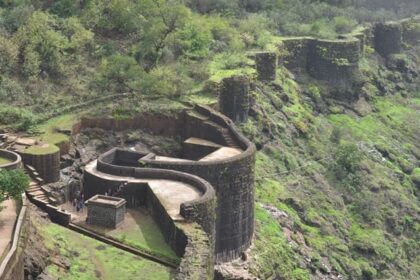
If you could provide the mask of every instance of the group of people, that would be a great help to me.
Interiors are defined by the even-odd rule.
[[[83,212],[84,204],[84,193],[79,190],[77,190],[74,195],[73,202],[73,206],[77,213],[78,212]]]

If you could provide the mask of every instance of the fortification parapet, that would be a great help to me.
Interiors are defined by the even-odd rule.
[[[168,170],[175,170],[198,176],[206,180],[215,188],[217,196],[216,213],[216,232],[215,236],[216,252],[216,260],[220,262],[231,260],[238,257],[250,246],[254,230],[254,185],[255,147],[251,142],[238,132],[232,120],[220,113],[208,107],[196,105],[195,110],[187,110],[172,118],[171,130],[165,132],[167,136],[170,132],[172,137],[179,137],[184,140],[192,137],[196,137],[212,141],[221,146],[229,147],[230,150],[236,151],[235,155],[229,156],[219,159],[212,159],[207,161],[174,159],[166,160],[150,154],[125,155],[125,158],[130,158],[130,164],[117,167],[105,163],[115,160],[116,155],[129,152],[119,151],[103,155],[98,162],[98,169],[104,172],[120,176],[133,176],[135,169],[141,166]],[[119,120],[83,119],[79,125],[75,126],[77,132],[87,128],[99,127],[105,129],[143,129],[148,132],[158,133],[155,128],[148,125],[149,121],[139,122],[133,120],[141,119],[140,115],[132,120]],[[85,190],[85,195],[89,197],[94,194],[99,193],[99,189],[92,189],[92,186],[107,186],[105,182],[96,182],[89,174],[85,173],[85,184],[92,190]],[[200,208],[204,204],[194,205],[185,205],[181,211],[187,217],[196,215],[192,210],[205,213],[207,206]],[[205,219],[199,222],[206,231],[210,228]],[[152,119],[159,119],[159,116],[152,116]],[[196,217],[205,217],[204,213]],[[141,172],[147,172],[148,168]]]

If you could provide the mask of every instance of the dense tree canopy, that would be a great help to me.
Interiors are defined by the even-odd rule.
[[[11,198],[15,199],[19,199],[22,194],[29,185],[29,179],[27,175],[22,171],[24,170],[17,170],[8,171],[4,170],[0,170],[0,202]]]

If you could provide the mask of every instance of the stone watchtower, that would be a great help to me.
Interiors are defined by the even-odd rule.
[[[375,26],[374,31],[374,42],[375,50],[380,54],[385,57],[391,54],[400,53],[402,46],[402,27],[400,23],[394,22],[390,22],[386,23],[380,23]]]
[[[248,118],[249,104],[250,82],[248,77],[243,75],[239,75],[223,79],[220,89],[219,101],[220,111],[231,119],[235,122],[245,122]]]
[[[272,81],[276,79],[276,73],[278,62],[278,58],[276,53],[272,52],[260,52],[255,55],[256,71],[257,69],[258,76],[258,80],[263,81]]]

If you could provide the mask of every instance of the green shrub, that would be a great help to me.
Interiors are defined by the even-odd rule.
[[[180,66],[176,65],[170,66],[163,66],[157,67],[153,69],[145,76],[140,85],[141,93],[147,95],[155,95],[171,97],[178,97],[184,94],[187,94],[192,87],[192,81],[185,71]]]
[[[61,17],[70,17],[76,15],[76,14],[78,10],[76,5],[76,1],[72,0],[62,0],[58,1],[55,1],[55,2],[50,10],[52,13],[57,15]]]
[[[210,29],[199,21],[197,22],[187,23],[176,35],[178,43],[182,49],[183,54],[189,58],[201,58],[206,57],[209,53],[210,48],[210,44],[212,41],[212,34]]]
[[[88,26],[101,31],[105,34],[106,32],[117,31],[124,34],[128,34],[133,32],[137,32],[141,30],[144,19],[142,15],[144,11],[137,5],[135,1],[125,0],[113,0],[107,1],[97,0],[93,0],[88,3],[81,16],[82,21]]]
[[[0,35],[0,73],[4,74],[14,70],[16,66],[18,58],[18,52],[19,54],[18,48],[15,43],[11,40],[5,37]]]
[[[21,98],[26,98],[27,100],[27,97],[25,97],[25,92],[21,85],[18,82],[7,77],[2,77],[0,80],[0,100],[4,102],[13,102],[23,99]]]
[[[8,171],[4,170],[0,170],[0,202],[10,198],[15,199],[20,199],[22,194],[29,185],[30,179],[21,168],[17,170]]]
[[[5,13],[1,15],[4,19],[2,21],[6,29],[10,32],[15,32],[21,26],[26,23],[26,22],[31,16],[34,12],[35,10],[33,6],[28,4],[23,4],[15,7],[6,11]]]
[[[357,23],[356,21],[343,16],[336,16],[338,17],[334,17],[333,22],[335,26],[335,31],[340,34],[348,33],[350,32],[356,27]]]
[[[100,88],[106,89],[111,91],[113,90],[120,91],[129,90],[133,90],[137,89],[139,81],[144,76],[143,70],[134,58],[130,56],[126,56],[121,54],[116,54],[109,57],[103,59],[99,68],[99,74],[97,78],[97,82]]]
[[[33,126],[37,122],[36,118],[30,111],[16,107],[11,107],[7,105],[3,104],[0,108],[0,125],[12,126],[20,130],[26,131]]]
[[[80,55],[87,46],[93,43],[93,34],[84,28],[76,18],[72,18],[62,21],[47,13],[43,12],[35,12],[28,20],[26,24],[21,26],[14,36],[14,40],[21,50],[20,54],[23,62],[22,69],[22,73],[29,77],[38,77],[42,70],[52,75],[63,75],[70,69],[72,64],[76,61],[75,56]]]

